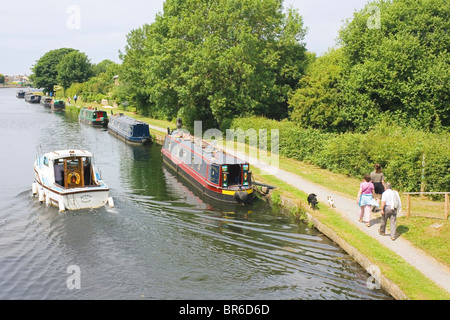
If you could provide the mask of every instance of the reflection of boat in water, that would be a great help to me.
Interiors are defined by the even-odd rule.
[[[220,201],[231,203],[249,203],[253,200],[254,196],[251,179],[250,164],[224,151],[205,141],[186,133],[181,130],[181,125],[178,125],[178,129],[166,135],[162,151],[163,160],[167,164],[178,174],[184,178],[196,188],[207,196]]]
[[[58,206],[60,211],[93,208],[101,207],[107,203],[113,207],[113,200],[109,195],[109,188],[103,181],[93,162],[93,155],[87,151],[81,150],[62,150],[47,153],[37,159],[34,165],[35,183],[33,183],[32,190],[33,195],[39,195],[39,201],[44,202],[48,205]]]

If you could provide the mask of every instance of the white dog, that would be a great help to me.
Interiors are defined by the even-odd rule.
[[[333,208],[335,207],[334,201],[332,197],[331,196],[327,196],[327,200],[330,207]]]

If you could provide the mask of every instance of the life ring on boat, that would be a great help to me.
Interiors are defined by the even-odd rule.
[[[71,173],[68,174],[68,179],[69,183],[74,184],[78,184],[76,185],[80,184],[81,178],[79,174],[75,172]]]

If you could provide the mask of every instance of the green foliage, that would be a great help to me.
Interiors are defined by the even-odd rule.
[[[339,82],[341,79],[341,72],[342,49],[333,49],[309,64],[305,75],[300,81],[298,90],[292,96],[289,100],[291,110],[290,119],[307,127],[326,129],[335,128],[342,129],[343,119],[340,112],[341,96],[342,94],[339,88]]]
[[[112,61],[108,59],[106,59],[97,64],[92,65],[92,70],[94,74],[94,76],[97,76],[103,73],[107,72],[110,67],[113,66],[118,65]]]
[[[0,74],[0,83],[4,84],[5,82],[5,76],[2,74]]]
[[[86,54],[78,51],[74,51],[65,55],[58,64],[56,69],[58,74],[56,78],[59,84],[65,89],[69,88],[73,83],[82,83],[86,81],[93,76],[93,72],[92,65],[89,60]]]
[[[363,10],[358,11],[340,32],[340,39],[343,51],[342,76],[341,82],[343,114],[351,128],[365,131],[379,121],[379,114],[388,113],[399,121],[407,123],[413,127],[421,129],[435,129],[450,125],[449,81],[450,77],[450,36],[448,32],[450,25],[450,7],[447,0],[395,0],[391,1],[379,0],[368,4]],[[380,28],[369,28],[367,23],[374,13],[368,9],[370,5],[375,5],[379,10],[381,19]]]
[[[280,155],[311,163],[334,172],[362,178],[363,175],[372,171],[375,163],[380,163],[387,180],[401,191],[419,191],[424,187],[426,191],[435,191],[440,192],[450,190],[450,133],[431,133],[397,125],[395,122],[383,121],[379,123],[366,133],[330,133],[315,129],[302,127],[291,121],[276,121],[259,117],[235,119],[232,123],[232,128],[245,130],[252,129],[279,129],[279,137]]]
[[[218,126],[224,130],[236,115],[263,115],[279,119],[287,116],[287,96],[296,86],[305,66],[305,48],[301,41],[304,37],[305,31],[301,17],[295,10],[289,10],[283,15],[282,1],[276,0],[220,0],[212,1],[190,0],[167,0],[164,5],[164,13],[157,16],[154,23],[132,31],[127,38],[127,45],[122,56],[123,64],[121,76],[121,86],[127,87],[128,95],[124,100],[131,99],[141,113],[156,117],[170,119],[181,116],[187,125],[192,125],[194,120],[203,120],[205,126]]]
[[[77,51],[75,49],[65,48],[60,49],[52,50],[44,54],[36,63],[32,68],[33,73],[30,77],[35,87],[44,89],[44,92],[48,93],[53,92],[53,87],[59,83],[57,79],[58,73],[57,69],[59,62],[63,59],[66,54]]]
[[[447,0],[395,0],[391,1],[379,0],[368,3],[365,8],[356,12],[340,31],[339,42],[340,48],[331,50],[311,63],[308,68],[306,74],[300,81],[299,88],[290,98],[290,119],[302,124],[302,126],[323,129],[333,132],[359,131],[366,132],[375,126],[378,122],[393,119],[397,122],[417,129],[438,131],[447,128],[450,124],[450,52],[450,36],[448,32],[450,25],[450,7]],[[371,25],[372,20],[377,18],[379,12],[380,25]]]
[[[65,95],[72,98],[75,94],[85,101],[91,102],[95,101],[99,102],[103,99],[109,100],[114,99],[115,92],[114,77],[119,71],[120,66],[113,62],[107,63],[106,70],[96,76],[91,78],[87,81],[82,83],[74,83],[66,90]]]

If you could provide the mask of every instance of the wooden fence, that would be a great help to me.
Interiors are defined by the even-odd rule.
[[[443,194],[445,195],[444,204],[444,219],[446,220],[448,219],[449,207],[449,196],[450,192],[406,192],[402,194],[406,194],[407,198],[407,205],[405,217],[409,217],[411,212],[411,195],[415,195],[434,194]]]

